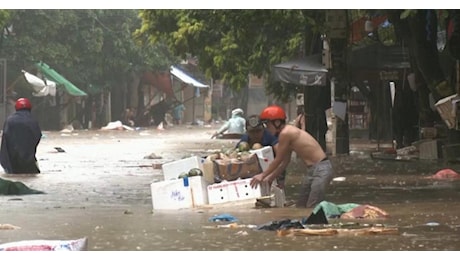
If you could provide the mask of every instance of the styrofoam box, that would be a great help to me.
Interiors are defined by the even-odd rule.
[[[270,146],[266,146],[264,147],[259,149],[253,150],[248,151],[253,154],[257,154],[259,161],[260,167],[261,165],[262,170],[266,170],[271,162],[274,160],[274,155],[273,148]]]
[[[194,207],[208,204],[207,184],[202,176],[195,176],[182,179],[167,180],[151,183],[151,192],[153,209],[175,209],[194,208]]]
[[[227,202],[237,201],[250,199],[254,199],[269,195],[270,194],[263,194],[260,185],[254,189],[250,186],[250,182],[252,178],[246,179],[240,179],[233,181],[224,181],[220,183],[212,184],[207,186],[209,204],[215,204]]]
[[[223,183],[218,183],[209,185],[207,186],[208,200],[209,204],[214,204],[228,202],[229,200],[228,195],[229,197],[228,191],[228,187],[227,182],[221,182]]]
[[[178,177],[182,172],[188,173],[190,169],[194,168],[198,168],[202,170],[203,170],[202,163],[205,160],[197,156],[193,156],[191,157],[182,159],[167,163],[166,163],[162,165],[162,169],[164,177],[165,180],[169,180],[178,179]]]

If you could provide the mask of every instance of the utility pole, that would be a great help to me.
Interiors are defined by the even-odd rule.
[[[0,77],[1,83],[0,81],[1,87],[1,101],[0,99],[1,105],[1,114],[0,116],[1,122],[0,122],[3,126],[3,122],[6,120],[7,114],[8,101],[7,96],[7,60],[3,58],[0,58]]]
[[[344,108],[347,108],[347,103],[348,83],[349,79],[348,74],[347,44],[348,26],[348,15],[347,10],[326,10],[326,23],[330,30],[327,35],[330,50],[330,66],[329,71],[334,89],[334,104],[345,104]],[[334,131],[333,132],[334,148],[335,154],[349,154],[349,138],[348,113],[346,110],[343,118],[335,116],[335,122],[333,122]]]

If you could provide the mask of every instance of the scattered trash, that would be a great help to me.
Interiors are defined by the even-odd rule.
[[[341,182],[346,180],[346,177],[335,177],[337,178],[333,178],[333,181]]]
[[[306,225],[317,224],[329,224],[329,223],[325,214],[322,207],[316,212],[312,212],[311,215],[307,218],[302,220],[302,224]]]
[[[454,179],[458,179],[460,178],[460,174],[459,174],[453,170],[448,168],[440,170],[434,175],[432,176],[424,177],[427,179],[446,180]]]
[[[235,228],[247,228],[254,229],[258,227],[255,225],[248,224],[248,225],[243,224],[231,223],[229,224],[222,225],[208,226],[204,226],[203,228],[211,229],[226,228],[234,229]]]
[[[248,232],[247,231],[239,231],[235,234],[244,236],[248,235]]]
[[[301,223],[301,222],[297,220],[285,219],[281,219],[283,220],[269,222],[269,223],[261,225],[262,226],[257,227],[258,230],[268,230],[273,231],[283,229],[303,229],[304,227]]]
[[[70,124],[68,125],[59,132],[64,133],[70,133],[74,131],[74,126],[73,128],[72,124]]]
[[[110,122],[105,126],[101,127],[101,130],[129,130],[134,131],[134,128],[130,127],[126,125],[123,125],[121,121],[117,120],[118,121]]]
[[[233,216],[229,214],[219,214],[221,215],[216,215],[207,219],[211,222],[218,222],[223,221],[232,222],[236,222],[239,220]]]
[[[16,195],[37,194],[44,194],[44,192],[30,188],[22,182],[16,181],[7,180],[0,178],[0,195]],[[22,176],[25,174],[14,174],[18,176]]]
[[[60,153],[64,153],[66,151],[60,147],[54,147],[55,150]]]
[[[2,244],[0,244],[0,251],[85,251],[87,248],[87,237],[74,240],[27,240]]]
[[[163,159],[162,157],[155,154],[156,153],[152,153],[149,155],[144,156],[144,159]]]
[[[313,229],[291,229],[277,230],[277,236],[321,236],[342,235],[354,235],[352,236],[359,235],[395,235],[399,234],[399,229],[392,227],[369,227],[367,228],[357,228],[349,229],[335,228]]]
[[[0,230],[14,230],[21,229],[20,227],[9,224],[0,224]]]
[[[354,203],[339,204],[335,204],[327,201],[323,201],[313,208],[313,213],[317,213],[320,209],[324,210],[324,213],[327,218],[353,219],[384,219],[389,217],[389,214],[385,211],[377,207],[368,204],[362,205]]]

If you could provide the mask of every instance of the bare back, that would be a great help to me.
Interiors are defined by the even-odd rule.
[[[316,140],[309,133],[294,126],[290,125],[285,125],[279,134],[279,144],[285,144],[289,147],[282,147],[295,152],[299,158],[303,160],[305,164],[309,166],[315,164],[319,162],[326,157],[326,155],[322,148]]]

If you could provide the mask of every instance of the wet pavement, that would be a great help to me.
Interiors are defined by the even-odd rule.
[[[70,133],[46,132],[38,148],[37,156],[42,173],[36,176],[21,176],[0,174],[1,178],[20,181],[32,188],[46,192],[40,195],[0,196],[0,224],[10,224],[21,228],[16,230],[0,230],[0,243],[35,239],[67,240],[88,237],[88,250],[99,251],[122,251],[195,250],[200,251],[229,250],[279,250],[283,251],[312,250],[342,251],[355,250],[412,251],[445,250],[456,251],[460,249],[460,181],[444,181],[425,179],[441,169],[449,167],[459,172],[460,165],[446,165],[437,161],[393,161],[372,159],[369,154],[373,147],[362,143],[352,143],[350,155],[331,156],[337,177],[345,177],[344,181],[331,183],[326,200],[337,204],[346,203],[370,204],[389,212],[390,218],[383,220],[352,220],[361,224],[381,224],[399,228],[399,235],[325,236],[303,236],[283,237],[277,236],[275,231],[263,231],[250,228],[209,228],[217,225],[208,221],[213,215],[227,213],[239,219],[238,224],[261,225],[280,219],[299,219],[310,216],[311,209],[281,208],[255,208],[252,202],[238,205],[212,206],[190,209],[166,211],[152,210],[150,183],[162,179],[161,169],[154,169],[153,164],[176,160],[194,155],[204,156],[213,151],[226,147],[233,147],[236,140],[211,140],[210,135],[219,127],[183,126],[161,131],[153,128],[136,131],[74,131]],[[288,170],[286,194],[288,200],[295,200],[303,167],[294,159]],[[153,153],[164,158],[157,160],[143,158]],[[59,152],[54,147],[61,147],[66,152]],[[346,221],[330,220],[337,224]]]

